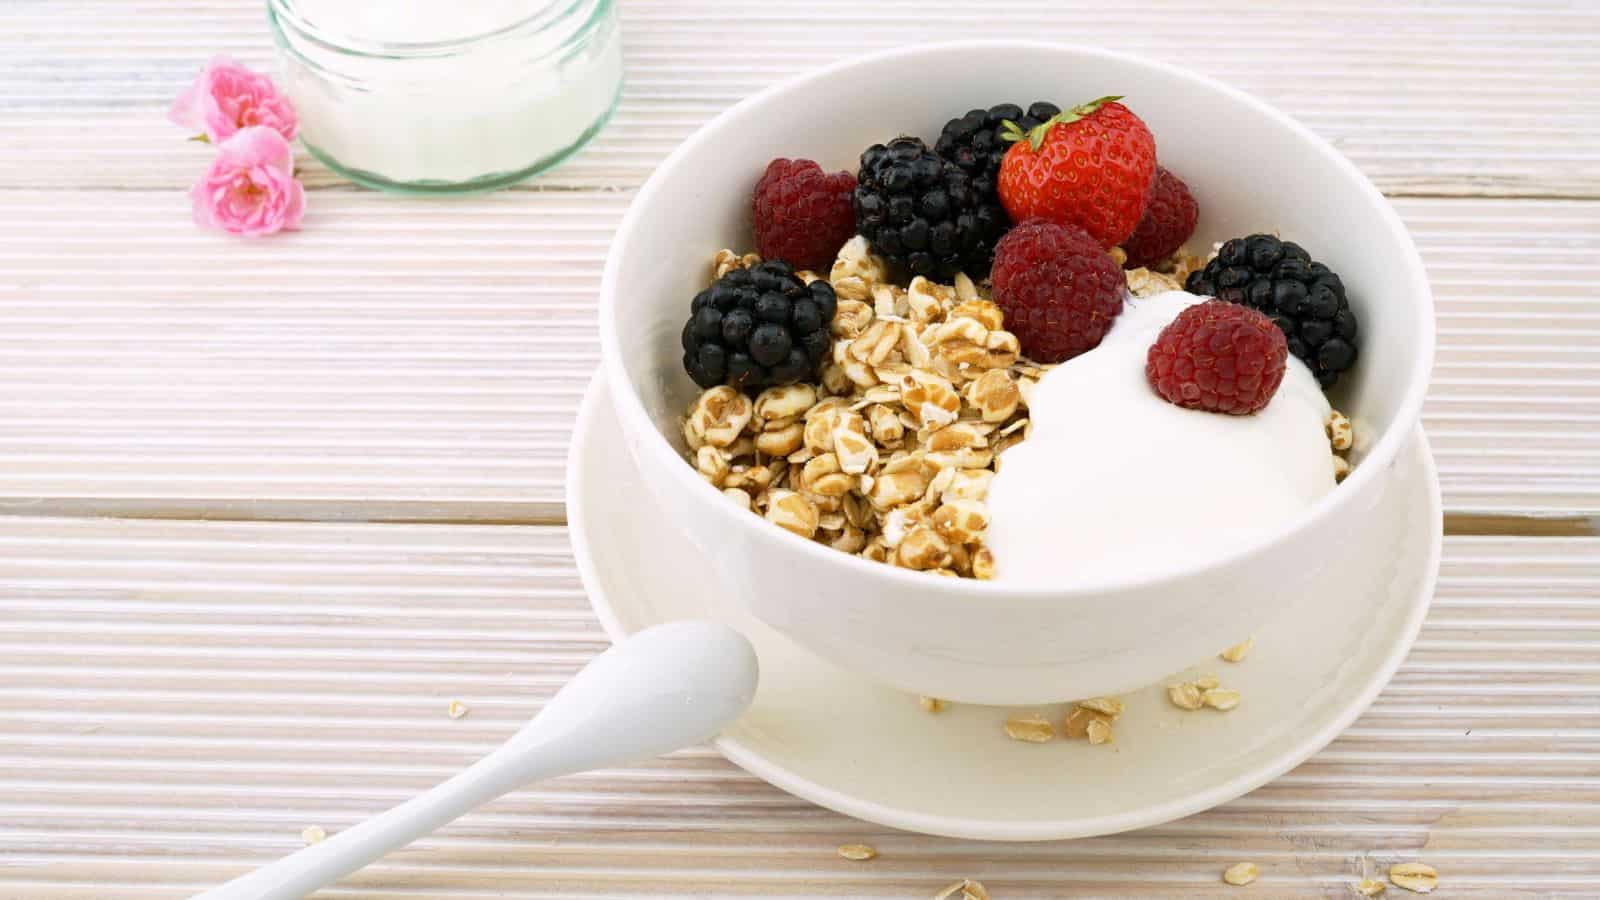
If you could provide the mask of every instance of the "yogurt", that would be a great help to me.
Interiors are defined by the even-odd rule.
[[[996,580],[1032,586],[1059,586],[1176,569],[1218,558],[1279,527],[1335,487],[1332,453],[1323,426],[1330,407],[1309,368],[1291,355],[1281,387],[1266,408],[1250,416],[1232,416],[1180,408],[1158,397],[1144,376],[1147,351],[1161,330],[1188,306],[1207,299],[1176,290],[1147,298],[1131,298],[1099,347],[1051,369],[1028,395],[1031,435],[1007,451],[987,498],[992,520],[986,541],[996,557]]]
[[[296,0],[296,7],[320,28],[332,34],[359,36],[368,41],[390,43],[420,43],[459,40],[489,33],[520,21],[538,12],[542,4],[536,0],[411,0],[405,3],[394,0]]]
[[[302,139],[312,151],[349,178],[382,187],[425,191],[484,188],[508,183],[557,162],[592,136],[612,110],[622,83],[622,56],[614,6],[604,0],[578,0],[561,4],[538,0],[269,0],[283,64],[286,87],[299,113]]]

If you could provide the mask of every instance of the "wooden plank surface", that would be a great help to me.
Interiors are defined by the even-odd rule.
[[[312,207],[303,234],[250,244],[198,232],[188,223],[181,191],[206,157],[166,124],[160,112],[202,58],[217,50],[270,66],[270,44],[259,2],[12,2],[0,47],[0,327],[0,510],[62,514],[559,522],[562,457],[575,404],[595,360],[594,295],[610,234],[635,189],[672,145],[730,102],[796,71],[886,45],[951,37],[1016,34],[1089,41],[1182,63],[1261,94],[1325,134],[1392,194],[1426,254],[1440,304],[1440,370],[1427,412],[1450,512],[1500,516],[1600,516],[1600,306],[1587,277],[1600,241],[1600,99],[1599,8],[1586,4],[1451,5],[1223,3],[1202,14],[1181,3],[1142,2],[1088,10],[1035,1],[983,6],[949,0],[863,4],[826,0],[781,9],[760,2],[629,2],[622,5],[631,79],[619,118],[595,146],[559,171],[513,192],[452,202],[402,200],[347,188],[306,160]]]
[[[1546,537],[1450,537],[1439,595],[1417,650],[1371,711],[1328,750],[1281,780],[1212,812],[1129,836],[1043,845],[988,845],[917,837],[865,826],[784,795],[701,748],[641,766],[570,778],[511,796],[327,892],[365,900],[486,900],[491,897],[922,897],[958,875],[982,878],[1000,900],[1073,896],[1244,896],[1216,881],[1224,865],[1250,858],[1264,869],[1251,897],[1344,897],[1359,874],[1419,856],[1441,868],[1444,897],[1600,896],[1600,540],[1547,535],[1591,533],[1600,515],[1600,303],[1590,285],[1600,240],[1600,12],[1593,2],[1138,0],[1110,4],[951,0],[621,0],[630,82],[613,125],[578,159],[510,192],[449,202],[404,200],[353,189],[303,158],[312,197],[305,232],[254,243],[199,233],[188,222],[183,191],[207,158],[162,119],[169,99],[212,52],[272,65],[261,0],[8,0],[0,5],[0,623],[0,899],[176,898],[296,847],[307,824],[338,830],[441,779],[496,744],[602,646],[559,527],[118,521],[48,516],[560,523],[564,445],[596,352],[594,297],[609,236],[635,190],[670,148],[730,103],[786,76],[880,47],[963,37],[1033,36],[1134,51],[1214,75],[1274,103],[1331,140],[1391,196],[1426,256],[1440,310],[1440,359],[1425,415],[1455,529]],[[838,860],[835,845],[868,840],[884,854],[866,866]],[[453,697],[473,706],[460,721],[444,714]]]
[[[610,233],[629,200],[629,192],[519,192],[425,205],[366,192],[318,191],[305,232],[245,244],[195,231],[176,191],[10,191],[0,221],[0,495],[0,509],[51,513],[305,518],[560,521],[565,446],[583,389],[598,360],[594,298]],[[1600,202],[1400,197],[1394,201],[1423,249],[1439,304],[1439,356],[1425,417],[1451,513],[1600,515],[1600,298],[1588,272],[1600,255]]]
[[[1279,4],[1264,0],[1227,0],[1197,6],[1184,0],[1130,0],[1109,5],[1023,0],[977,4],[967,0],[814,0],[780,4],[751,0],[622,0],[621,5],[629,81],[627,96],[616,123],[590,151],[530,187],[635,187],[661,157],[698,125],[736,100],[791,74],[882,47],[962,38],[1019,37],[1088,43],[1170,61],[1227,81],[1280,106],[1333,140],[1384,188],[1398,193],[1600,197],[1600,96],[1590,89],[1600,78],[1600,56],[1593,52],[1600,7],[1572,1],[1394,3],[1364,0]],[[260,0],[8,0],[0,77],[10,88],[0,103],[24,128],[10,139],[22,167],[0,166],[0,184],[166,188],[192,181],[194,163],[158,113],[201,60],[218,51],[266,67],[273,58]],[[100,148],[96,167],[80,164],[86,147],[103,145],[109,132],[116,145]],[[331,177],[317,173],[312,183],[330,185]]]
[[[585,605],[562,528],[0,519],[0,855],[0,897],[176,898],[295,847],[308,824],[336,831],[441,779],[504,739],[606,640]],[[1419,857],[1441,870],[1445,897],[1527,897],[1600,893],[1600,670],[1593,648],[1600,633],[1600,539],[1453,538],[1448,540],[1438,600],[1410,660],[1371,710],[1330,748],[1274,784],[1209,813],[1150,830],[1110,838],[1029,845],[991,845],[908,835],[849,820],[783,794],[701,748],[643,765],[557,780],[510,796],[344,883],[327,897],[406,898],[729,896],[916,898],[961,875],[981,878],[1000,899],[1099,895],[1232,896],[1217,878],[1223,866],[1248,858],[1264,869],[1252,897],[1342,897],[1359,871]],[[837,859],[834,847],[864,839],[883,855],[865,866]],[[472,707],[468,717],[451,721],[445,709],[457,697]]]

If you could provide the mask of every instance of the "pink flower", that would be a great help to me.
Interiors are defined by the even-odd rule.
[[[244,128],[218,145],[217,157],[208,171],[190,190],[195,224],[248,236],[268,235],[281,230],[297,230],[304,214],[305,196],[303,186],[294,178],[291,148],[286,139],[271,127],[254,126]]]
[[[217,56],[210,61],[193,82],[174,102],[167,113],[170,121],[202,133],[213,143],[227,139],[241,129],[253,126],[266,126],[279,134],[286,140],[293,140],[298,130],[297,116],[290,100],[281,94],[268,76],[254,72],[225,56]]]

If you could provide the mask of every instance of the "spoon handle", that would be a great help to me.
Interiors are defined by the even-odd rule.
[[[502,746],[467,769],[424,794],[334,836],[198,896],[192,900],[295,900],[455,819],[475,807],[533,781],[657,756],[710,738],[745,711],[755,692],[759,667],[751,644],[731,628],[713,623],[679,621],[649,628],[609,649],[587,664],[537,715]]]
[[[296,900],[457,818],[472,809],[530,781],[584,768],[558,741],[540,760],[540,754],[530,754],[528,746],[513,742],[494,751],[455,776],[420,795],[355,826],[229,882],[195,896],[192,900]]]

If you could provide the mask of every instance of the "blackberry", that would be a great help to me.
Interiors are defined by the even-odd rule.
[[[682,331],[683,367],[698,386],[708,388],[726,383],[752,395],[765,388],[816,379],[831,348],[830,325],[838,302],[831,286],[824,278],[805,284],[787,263],[770,259],[752,267],[732,269],[692,299],[690,316]]]
[[[973,186],[972,178],[956,164],[937,155],[916,137],[898,137],[885,145],[877,143],[863,152],[852,201],[858,231],[868,239],[875,251],[895,266],[946,284],[960,271],[978,280],[989,273],[995,243],[1010,224],[998,204],[985,202]]]
[[[1339,276],[1315,260],[1299,245],[1261,233],[1226,241],[1203,269],[1189,274],[1186,284],[1187,291],[1249,306],[1269,315],[1285,334],[1289,353],[1306,363],[1324,389],[1330,387],[1357,361],[1357,318],[1349,306],[1344,286]]]
[[[953,162],[972,178],[973,189],[987,202],[998,204],[997,179],[1002,160],[1012,143],[1001,139],[999,132],[1002,121],[1013,121],[1025,134],[1062,111],[1054,104],[1039,100],[1024,110],[1016,104],[999,104],[987,110],[975,109],[946,123],[933,149],[937,154]]]

